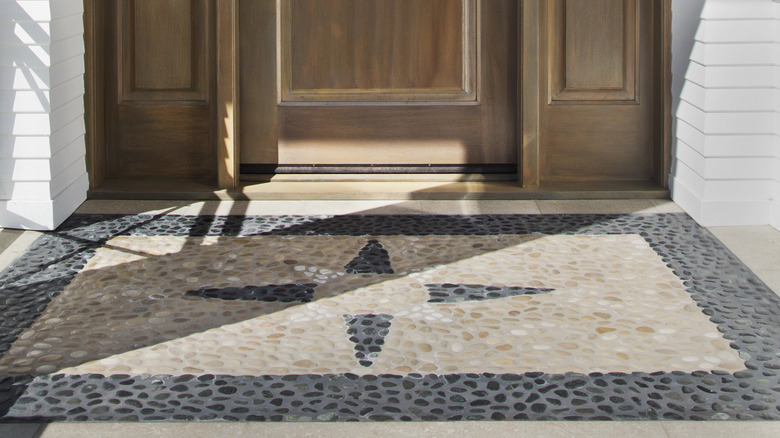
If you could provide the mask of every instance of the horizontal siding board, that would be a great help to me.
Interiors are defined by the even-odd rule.
[[[753,20],[758,20],[765,19],[772,16],[775,12],[774,4],[770,1],[764,0],[707,0],[702,11],[701,17],[706,20],[732,20],[736,19]],[[678,2],[685,2],[690,0],[675,0]]]
[[[730,66],[737,65],[774,66],[774,58],[766,55],[773,53],[774,48],[774,44],[769,42],[751,43],[712,43],[697,41],[693,44],[690,60],[704,65],[713,66]]]
[[[705,112],[705,127],[704,132],[707,134],[765,134],[770,135],[775,132],[773,124],[774,116],[774,112]]]
[[[38,136],[51,134],[51,132],[48,114],[27,114],[23,113],[19,114],[10,113],[1,115],[7,122],[0,125],[0,135]]]
[[[50,230],[56,227],[54,220],[55,213],[53,209],[53,201],[49,200],[0,200],[0,222],[4,227],[43,230]]]
[[[51,181],[51,175],[49,159],[0,159],[0,175],[3,175],[2,180],[11,181]]]
[[[51,103],[52,101],[51,109],[54,110],[73,100],[83,98],[84,92],[84,79],[82,75],[78,75],[54,87],[51,91]]]
[[[86,173],[83,173],[80,177],[68,186],[61,189],[54,197],[52,201],[52,222],[54,228],[67,219],[70,214],[78,208],[86,199],[86,194],[89,187],[89,181]]]
[[[81,15],[83,12],[83,0],[48,0],[50,3],[52,20],[73,15]]]
[[[712,20],[704,21],[696,35],[697,40],[709,43],[752,43],[759,42],[773,44],[775,36],[775,20],[770,17],[764,19],[742,20]]]
[[[768,65],[753,66],[737,65],[722,65],[718,66],[707,66],[706,71],[704,85],[713,88],[733,88],[742,87],[746,88],[757,87],[773,87],[777,86],[777,79],[775,69]]]
[[[83,175],[86,174],[86,165],[83,156],[71,162],[65,167],[55,176],[52,179],[50,186],[51,190],[49,194],[50,198],[52,199],[58,195],[62,190],[70,185],[77,180]]]
[[[32,0],[0,0],[0,20],[10,20],[23,22],[28,21],[51,21],[52,16],[52,12],[48,1]],[[57,1],[70,1],[68,0],[54,0]]]
[[[683,142],[698,152],[702,155],[707,155],[707,142],[708,138],[701,130],[697,129],[681,118],[678,118],[674,124],[674,131],[673,135],[678,142]]]
[[[33,90],[48,89],[50,85],[50,72],[48,68],[44,67],[35,68],[21,67],[15,67],[5,66],[0,64],[0,89],[7,90]]]
[[[708,97],[707,89],[701,85],[697,83],[689,81],[684,81],[682,85],[680,86],[678,91],[679,99],[688,103],[698,108],[707,111],[707,95]]]
[[[684,161],[681,160],[676,163],[676,168],[675,177],[678,183],[682,183],[690,193],[695,195],[699,200],[703,199],[707,182],[702,175],[699,174],[689,167]]]
[[[704,200],[709,201],[761,201],[765,202],[772,197],[772,181],[768,180],[718,180],[708,181],[705,189]]]
[[[12,199],[21,200],[47,199],[50,195],[51,190],[51,186],[49,182],[6,181],[0,181],[0,200],[8,200]]]
[[[63,39],[52,42],[51,47],[52,52],[51,65],[55,65],[77,56],[83,56],[84,52],[84,41],[82,35],[74,35]]]
[[[28,45],[50,44],[51,26],[49,22],[16,22],[8,20],[4,21],[0,20],[0,45],[5,51],[12,47],[20,47]]]
[[[705,1],[706,0],[674,0],[672,3],[672,8],[675,19],[680,16],[685,17],[690,17],[699,20]]]
[[[759,180],[771,181],[773,178],[773,160],[768,157],[733,157],[723,158],[709,157],[706,161],[706,169],[704,177],[710,180],[728,179]]]
[[[775,146],[777,141],[776,135],[708,135],[705,140],[705,150],[704,154],[708,157],[770,157]]]
[[[85,135],[85,122],[83,114],[77,114],[78,117],[64,126],[59,130],[56,133],[50,140],[50,147],[51,155],[55,154],[62,148],[66,146],[75,140]]]
[[[73,163],[77,161],[84,163],[84,158],[85,154],[83,138],[80,137],[62,148],[54,154],[51,160],[51,174],[53,179],[58,177],[63,171]]]
[[[51,34],[55,36],[59,39],[63,39],[74,36],[83,37],[83,18],[81,12],[64,17],[55,20],[50,23],[51,30]]]
[[[704,107],[705,111],[719,112],[734,111],[757,112],[770,112],[774,110],[775,106],[775,97],[774,95],[777,90],[773,88],[755,88],[727,89],[712,89],[707,92]],[[703,87],[701,96],[705,95]]]
[[[0,53],[0,65],[6,66],[23,65],[27,67],[49,67],[51,64],[50,49],[48,44],[44,45],[30,45],[4,46]]]
[[[0,159],[9,158],[49,158],[51,155],[51,144],[48,136],[20,136],[0,135]]]
[[[51,108],[50,103],[50,94],[48,90],[0,90],[0,113],[45,113],[49,112]]]
[[[702,155],[695,149],[682,141],[677,141],[677,159],[697,174],[704,178],[706,177],[706,167],[707,161],[706,157]]]
[[[707,113],[685,101],[681,100],[678,104],[675,116],[684,121],[690,125],[706,134],[708,133],[706,127],[706,119]]]
[[[55,87],[76,77],[84,76],[85,71],[83,55],[79,54],[71,58],[66,59],[61,62],[56,64],[51,67],[51,87]],[[81,87],[83,90],[83,83]]]
[[[58,131],[70,123],[80,118],[84,111],[84,106],[83,99],[78,97],[60,106],[52,111],[50,116],[52,132],[56,135]]]
[[[696,221],[701,223],[701,205],[702,203],[700,194],[695,190],[690,188],[691,180],[686,178],[684,175],[674,175],[670,180],[670,188],[673,194],[673,198],[676,203]]]

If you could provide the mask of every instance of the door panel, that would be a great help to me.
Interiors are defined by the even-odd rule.
[[[203,74],[203,60],[193,63],[193,54],[203,51],[203,34],[193,35],[193,20],[198,21],[202,20],[202,3],[194,3],[189,0],[170,0],[166,1],[148,0],[136,0],[132,2],[125,2],[124,12],[132,23],[124,28],[123,45],[124,60],[123,71],[129,72],[125,82],[124,97],[136,90],[156,90],[156,95],[161,97],[159,92],[165,90],[191,90],[196,79]],[[198,68],[193,68],[195,63]]]
[[[269,2],[242,2],[241,40],[242,164],[332,164],[351,165],[374,164],[503,164],[516,162],[516,129],[517,1],[509,0],[280,0],[277,7],[269,7]],[[277,59],[277,68],[268,68],[268,59]],[[258,41],[271,36],[279,41]],[[249,40],[258,45],[247,46]]]
[[[552,61],[557,68],[551,69],[551,98],[552,102],[571,101],[620,101],[636,103],[639,48],[637,34],[639,0],[556,0],[552,4]]]
[[[476,101],[476,3],[471,0],[428,0],[424,2],[412,0],[379,0],[374,2],[362,0],[284,0],[280,10],[281,36],[282,102],[330,102],[381,101],[385,102]]]
[[[584,181],[627,181],[631,180],[652,181],[655,175],[654,151],[659,138],[653,130],[657,104],[654,91],[656,64],[654,45],[654,21],[657,2],[634,0],[550,0],[541,7],[541,35],[548,37],[540,39],[540,85],[538,114],[539,120],[539,173],[542,186],[561,182]]]
[[[134,178],[141,177],[212,180],[215,176],[214,117],[213,26],[214,0],[120,0],[106,2],[106,13],[108,46],[117,50],[107,50],[106,65],[108,90],[106,94],[107,152],[107,178]]]

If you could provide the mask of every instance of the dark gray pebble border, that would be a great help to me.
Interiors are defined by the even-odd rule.
[[[29,250],[0,275],[0,354],[8,350],[17,336],[37,318],[98,249],[111,237],[122,235],[232,236],[239,235],[368,235],[640,234],[685,283],[688,292],[746,362],[747,370],[735,373],[695,372],[560,374],[530,373],[521,374],[387,375],[370,376],[342,375],[229,376],[156,376],[90,375],[0,376],[0,421],[410,421],[481,420],[780,420],[780,299],[714,237],[683,213],[652,215],[518,215],[432,216],[206,216],[74,215],[55,232],[44,234]]]

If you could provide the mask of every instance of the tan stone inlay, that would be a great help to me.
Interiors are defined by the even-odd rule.
[[[100,249],[89,265],[0,361],[0,367],[14,371],[52,365],[65,373],[182,374],[206,373],[244,375],[303,373],[447,373],[464,372],[519,373],[528,371],[565,372],[739,370],[745,367],[738,355],[686,293],[681,282],[640,236],[499,236],[259,237],[237,238],[125,237],[111,240],[111,248]],[[183,292],[206,283],[216,287],[277,283],[304,279],[321,284],[314,302],[306,304],[255,303],[184,297]],[[354,345],[348,339],[343,314],[386,313],[394,317],[382,351],[370,367],[360,366],[354,356]],[[554,288],[549,294],[447,304],[428,303],[428,283],[457,283]],[[371,237],[378,239],[390,254],[396,275],[344,275],[343,268]],[[48,362],[40,360],[42,354],[52,356]],[[123,313],[134,318],[115,319]]]
[[[399,241],[389,252],[397,275],[346,275],[343,269],[372,237],[329,236],[178,237],[156,236],[152,237],[116,237],[98,250],[62,294],[53,300],[32,326],[25,330],[0,360],[0,374],[46,374],[68,367],[157,344],[228,324],[249,320],[301,304],[211,300],[183,295],[186,291],[206,286],[218,288],[301,282],[318,283],[315,299],[323,299],[376,282],[405,275],[412,270],[418,270],[525,241],[528,236],[517,236],[497,242],[492,236],[435,237],[429,238],[381,237],[387,248]]]

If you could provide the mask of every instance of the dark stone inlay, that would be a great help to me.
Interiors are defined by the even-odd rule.
[[[640,234],[685,284],[687,292],[745,360],[747,370],[731,373],[718,371],[633,373],[549,374],[539,372],[522,374],[368,375],[198,376],[156,376],[86,375],[0,376],[0,422],[91,421],[155,421],[178,420],[245,421],[513,420],[780,420],[780,299],[709,232],[684,214],[616,215],[587,215],[345,216],[221,216],[73,215],[55,232],[46,233],[0,275],[0,318],[5,335],[0,341],[0,355],[7,351],[17,335],[39,316],[101,245],[114,236],[240,236],[263,235],[295,236],[470,235],[585,235]]]
[[[750,377],[739,378],[725,373],[635,373],[549,374],[532,372],[521,374],[372,375],[358,376],[353,374],[261,376],[257,377],[217,375],[143,376],[113,375],[52,375],[20,380],[6,379],[0,383],[11,392],[20,392],[3,421],[158,421],[183,419],[200,421],[221,420],[263,421],[498,420],[675,420],[776,419],[777,388],[767,391],[772,394],[763,396],[748,384]]]
[[[523,287],[515,286],[508,287],[504,286],[490,286],[470,284],[455,284],[445,283],[443,284],[426,284],[430,296],[429,303],[454,303],[468,301],[478,301],[511,297],[511,296],[544,294],[552,292],[556,289]]]
[[[362,248],[357,257],[352,260],[345,267],[346,274],[394,274],[389,255],[378,240],[369,240],[367,244]]]
[[[344,315],[344,320],[347,327],[347,334],[350,336],[349,340],[355,344],[355,356],[360,364],[365,367],[371,366],[381,351],[384,344],[384,340],[389,332],[393,316],[386,314],[364,314],[360,315]]]
[[[261,286],[247,286],[240,288],[235,287],[219,288],[204,288],[187,291],[185,295],[226,300],[256,301],[269,302],[279,302],[283,303],[296,302],[308,303],[312,301],[314,296],[315,290],[318,285],[313,283],[299,284],[280,284],[279,285],[273,284]]]

